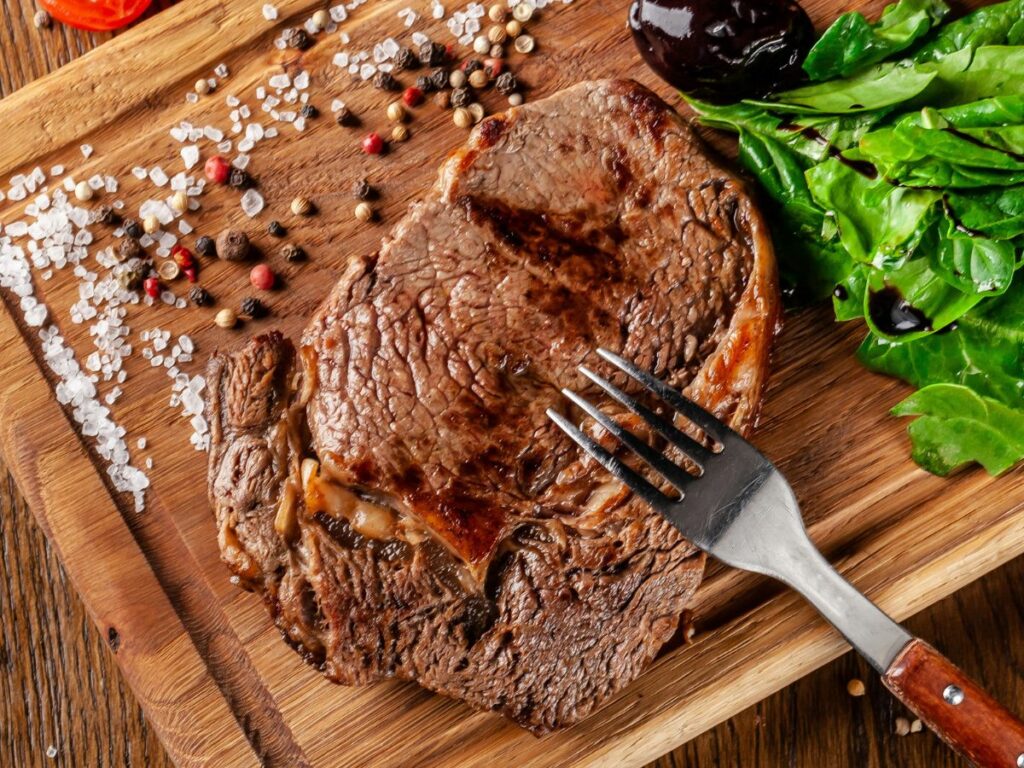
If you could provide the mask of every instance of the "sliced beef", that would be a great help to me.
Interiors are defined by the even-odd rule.
[[[570,411],[558,388],[568,386],[601,400],[576,369],[604,345],[675,385],[743,431],[755,418],[779,312],[773,260],[763,223],[742,183],[715,161],[673,110],[632,81],[590,81],[481,123],[466,146],[443,163],[437,185],[400,222],[376,254],[353,262],[312,319],[297,348],[276,334],[258,337],[235,355],[215,357],[210,366],[209,416],[214,428],[209,483],[223,557],[243,585],[262,593],[287,640],[333,680],[353,685],[396,676],[503,714],[538,734],[577,721],[639,674],[671,636],[702,575],[703,556],[575,448],[544,416],[547,407]]]

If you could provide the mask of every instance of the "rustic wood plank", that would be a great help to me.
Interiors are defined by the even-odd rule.
[[[816,536],[835,558],[849,565],[857,576],[905,614],[1018,551],[1019,510],[1013,503],[988,510],[993,516],[973,512],[959,501],[973,498],[1019,498],[1020,474],[1016,474],[996,493],[989,482],[975,472],[957,481],[953,498],[942,499],[946,486],[926,477],[923,482],[904,461],[894,461],[885,477],[853,504],[828,487],[838,466],[858,479],[875,478],[876,448],[898,458],[905,451],[900,427],[883,416],[901,389],[890,382],[884,384],[856,369],[848,357],[855,331],[829,331],[826,314],[813,312],[796,320],[796,330],[790,332],[776,383],[807,375],[806,388],[776,386],[772,396],[777,409],[766,414],[765,442],[801,483],[798,487],[802,497],[823,503],[807,509]],[[0,106],[0,114],[30,115],[29,126],[46,126],[45,136],[31,136],[41,158],[75,147],[86,137],[102,150],[114,132],[133,137],[120,148],[126,171],[130,158],[168,150],[160,129],[151,126],[153,114],[173,113],[184,87],[201,69],[251,46],[253,4],[230,3],[224,12],[234,21],[225,24],[209,3],[196,2],[173,23],[175,33],[185,25],[188,33],[174,35],[179,50],[189,50],[191,71],[169,70],[178,57],[166,43],[172,23],[159,19],[138,32],[135,42],[111,46],[61,75],[64,83],[114,82],[128,86],[128,97],[72,87],[55,100],[51,84],[37,84]],[[156,551],[196,558],[205,589],[219,600],[225,619],[239,636],[289,722],[307,719],[312,706],[329,713],[346,704],[361,711],[393,716],[396,703],[408,709],[396,722],[406,728],[396,745],[412,747],[428,764],[453,756],[444,739],[427,739],[425,744],[408,744],[439,726],[446,737],[459,738],[465,752],[455,758],[471,764],[476,756],[494,755],[494,742],[514,745],[504,756],[520,761],[538,744],[484,716],[468,716],[464,708],[405,686],[386,686],[355,692],[323,685],[305,669],[296,674],[295,661],[267,627],[262,611],[252,599],[238,594],[224,582],[200,498],[180,490],[160,494],[157,517],[168,536],[180,536],[186,550],[153,536],[145,539]],[[705,636],[722,647],[724,655],[688,649],[667,656],[648,677],[659,674],[677,685],[721,686],[718,681],[692,674],[687,665],[726,659],[737,676],[745,669],[735,658],[757,643],[775,641],[791,653],[810,648],[799,664],[781,670],[769,664],[747,667],[767,678],[725,701],[704,697],[714,715],[703,719],[705,725],[735,709],[739,702],[754,699],[840,650],[835,638],[817,629],[802,645],[790,643],[784,627],[773,635],[762,626],[773,617],[802,623],[810,614],[784,595],[763,603],[764,596],[778,595],[779,591],[752,578],[717,570],[700,597],[699,623]],[[666,710],[676,699],[667,686],[648,683],[617,702],[600,725],[618,729],[619,748],[607,746],[608,732],[553,739],[549,759],[575,761],[596,756],[609,764],[655,756],[663,747],[696,731],[696,723],[679,725]],[[572,9],[562,29],[574,31],[575,50],[556,50],[551,58],[531,60],[527,82],[546,84],[536,89],[540,93],[588,74],[620,74],[623,69],[653,81],[638,66],[629,48],[626,59],[607,55],[599,65],[592,52],[608,48],[602,28],[615,20],[615,11],[596,2]],[[370,228],[356,230],[343,211],[328,214],[300,232],[313,248],[317,260],[291,280],[293,292],[287,298],[287,328],[296,330],[340,263],[337,249],[369,249],[380,233]],[[318,151],[295,158],[280,176],[305,175],[307,185],[340,184],[340,194],[328,199],[344,201],[348,183],[355,174],[382,167],[362,157],[334,134],[319,128],[319,134],[338,155],[324,163]],[[384,215],[392,220],[429,180],[432,170],[416,153],[403,151],[389,160],[382,173],[388,177]],[[894,509],[934,503],[942,505],[936,514],[914,518],[927,542],[904,563],[900,555],[909,530],[892,521]],[[871,419],[856,413],[843,422],[821,422],[816,413],[842,413],[852,399],[835,396],[815,400],[811,411],[806,391],[837,393],[847,384],[872,391],[862,407],[871,411]],[[313,756],[338,756],[337,736],[339,724],[325,718],[299,737]],[[434,144],[452,146],[459,136],[440,115],[428,113],[427,119],[414,121],[413,130],[435,136]],[[135,405],[140,427],[152,435],[165,394],[156,392]],[[817,743],[795,717],[796,727],[778,731],[777,743],[793,753]],[[195,472],[196,457],[187,455],[161,460],[167,477],[182,477]],[[651,738],[652,724],[642,725],[623,708],[641,711],[654,696],[654,715],[664,727]],[[358,23],[371,30],[391,24],[392,5],[381,8]],[[232,32],[214,37],[213,43],[197,49],[195,33],[209,31],[213,17]],[[33,160],[13,141],[0,163],[12,169]],[[270,177],[264,189],[280,201],[288,201],[295,185]],[[860,429],[878,430],[877,445],[857,446],[857,430],[846,427],[850,420]],[[715,758],[715,764],[730,761],[728,746],[742,743],[715,736]],[[811,457],[801,456],[787,431],[806,436],[816,448]],[[239,81],[251,83],[266,65],[238,67],[231,61]],[[360,107],[370,112],[381,109],[385,98],[360,92]],[[10,80],[35,70],[4,61],[0,75]],[[868,559],[890,558],[913,577],[895,574]],[[8,39],[22,45],[29,31],[23,24],[4,31]],[[377,764],[388,759],[376,748],[360,754]],[[904,493],[904,505],[885,504],[889,492]],[[208,210],[215,217],[231,211],[217,200]],[[59,306],[69,293],[55,286],[51,300]],[[291,3],[285,13],[304,13],[311,5]],[[204,345],[211,339],[223,339],[204,329],[196,333]],[[324,65],[319,51],[306,57],[313,67]],[[960,563],[964,569],[947,579],[948,563]],[[557,38],[541,34],[541,43],[554,49]],[[172,749],[184,760],[180,739],[172,737]],[[79,517],[59,514],[63,524],[76,523]],[[230,275],[221,269],[214,277],[223,283]],[[909,584],[915,593],[910,601],[902,598]],[[959,504],[965,509],[951,517],[947,513]],[[800,711],[815,712],[812,699]],[[69,535],[66,528],[58,530],[57,541]],[[745,609],[761,604],[759,611],[748,615]],[[165,436],[168,443],[181,438],[177,433]],[[955,546],[960,535],[971,545]],[[133,72],[133,79],[117,74],[123,71]],[[104,121],[116,121],[113,133]],[[832,748],[819,754],[834,757]],[[173,519],[167,516],[170,509],[179,514]],[[787,761],[794,765],[822,763]],[[338,85],[329,78],[323,85]],[[785,420],[777,415],[791,411]],[[39,512],[46,518],[53,510]]]

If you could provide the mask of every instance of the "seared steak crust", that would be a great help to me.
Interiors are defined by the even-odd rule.
[[[239,354],[215,357],[210,366],[209,415],[214,428],[209,485],[224,558],[243,584],[262,593],[287,639],[334,680],[355,685],[394,675],[506,715],[538,734],[576,721],[639,674],[671,635],[702,574],[703,556],[575,449],[544,415],[546,407],[566,409],[559,386],[593,393],[575,369],[600,345],[616,351],[681,388],[742,430],[754,422],[778,315],[774,266],[764,227],[741,182],[711,160],[687,126],[648,90],[627,81],[588,82],[481,123],[466,146],[444,162],[436,187],[404,217],[376,255],[354,261],[310,322],[297,353],[278,334],[257,337]]]

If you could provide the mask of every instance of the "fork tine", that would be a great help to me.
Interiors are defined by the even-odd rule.
[[[545,413],[564,432],[586,452],[597,461],[615,477],[626,485],[655,509],[660,511],[673,501],[637,473],[598,444],[563,416],[549,407]]]
[[[597,348],[598,355],[644,385],[649,390],[721,444],[726,439],[729,431],[716,417],[660,380],[606,349]]]
[[[641,418],[703,470],[713,454],[697,441],[679,430],[667,420],[660,417],[599,375],[584,366],[578,366],[581,372],[613,398]]]
[[[587,400],[569,389],[562,389],[563,394],[596,421],[673,485],[681,492],[695,477],[678,466],[661,453],[657,451],[628,431]]]

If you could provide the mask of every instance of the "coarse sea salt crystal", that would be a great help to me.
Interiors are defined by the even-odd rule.
[[[281,89],[288,88],[291,84],[291,78],[286,73],[280,73],[270,77],[268,81],[269,86],[276,89]]]
[[[349,57],[348,53],[344,52],[340,52],[335,54],[332,60],[333,64],[338,67],[343,68],[347,67],[349,63]]]
[[[228,95],[225,100],[226,105],[230,107],[236,107],[241,103],[237,96],[233,95]]]
[[[262,12],[264,18],[269,21],[275,21],[278,17],[278,9],[272,4],[268,3],[263,5]]]
[[[230,153],[234,144],[230,138],[219,143],[217,146],[218,151],[222,153]]]
[[[262,211],[264,207],[264,199],[256,189],[249,189],[243,195],[240,202],[241,207],[244,213],[250,217],[254,217]]]
[[[247,154],[240,154],[236,156],[232,162],[232,165],[236,168],[243,170],[248,166],[251,157]]]
[[[329,14],[332,21],[339,23],[347,19],[347,11],[343,5],[337,5],[329,8]]]
[[[61,176],[64,172],[64,166],[59,164],[53,166],[50,170],[50,176]]]
[[[339,39],[341,43],[346,45],[350,43],[351,41],[350,35],[346,32],[342,31],[339,35]]]
[[[187,103],[194,104],[198,103],[199,99],[199,95],[194,91],[190,91],[185,95],[185,99]]]
[[[376,67],[372,64],[367,63],[360,66],[359,73],[362,80],[368,80],[373,77],[376,72]]]
[[[204,129],[204,136],[211,141],[218,142],[222,140],[224,136],[223,131],[213,126],[206,126]]]
[[[134,177],[140,180],[146,179],[148,173],[147,169],[142,167],[137,166],[132,169],[131,173]]]
[[[183,235],[187,235],[191,233],[194,229],[191,224],[183,219],[178,222],[179,232]]]
[[[266,128],[264,135],[265,138],[275,138],[278,134],[278,129],[273,126]]]
[[[187,145],[181,149],[181,156],[186,169],[191,169],[199,162],[200,154],[199,149],[197,145],[191,144],[192,145]]]
[[[340,99],[334,98],[331,103],[330,108],[332,112],[337,112],[345,107],[345,103]]]
[[[293,86],[300,90],[306,89],[309,86],[310,78],[308,71],[302,71],[293,79]]]
[[[412,41],[415,45],[420,46],[427,42],[431,39],[425,34],[418,31],[413,33],[411,37]]]
[[[220,63],[214,68],[214,72],[217,76],[221,78],[225,78],[229,76],[229,70],[226,64]]]
[[[94,149],[90,144],[83,144],[80,146],[80,150],[84,158],[88,159],[93,153]]]

